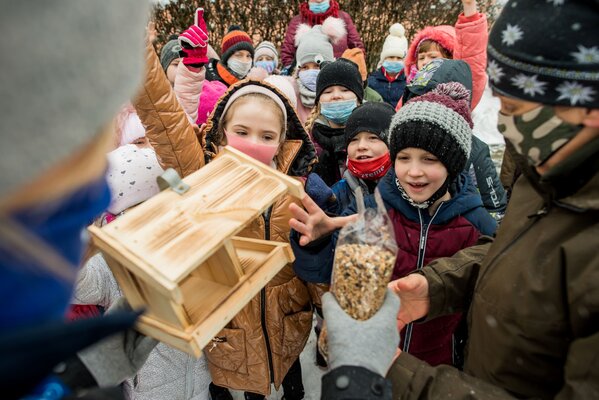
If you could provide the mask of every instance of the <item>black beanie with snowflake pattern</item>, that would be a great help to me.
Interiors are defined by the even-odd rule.
[[[532,102],[553,105],[599,108],[599,18],[599,2],[584,0],[510,0],[493,26],[489,37],[487,70],[490,85],[499,94]]]

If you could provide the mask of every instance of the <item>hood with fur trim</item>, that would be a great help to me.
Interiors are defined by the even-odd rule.
[[[408,53],[405,59],[405,72],[406,76],[409,76],[413,65],[417,64],[418,56],[417,52],[419,45],[423,40],[429,39],[438,43],[453,55],[456,37],[455,27],[448,25],[441,25],[432,27],[430,26],[425,28],[419,32],[417,34],[412,41],[409,48]]]
[[[229,99],[236,91],[245,86],[252,85],[262,86],[270,90],[274,93],[279,96],[286,108],[287,114],[287,123],[286,138],[282,150],[280,154],[285,152],[285,148],[296,148],[291,151],[294,155],[287,159],[279,160],[279,170],[286,173],[291,176],[296,176],[300,177],[307,176],[317,161],[316,151],[310,138],[299,118],[295,109],[291,104],[289,99],[275,86],[267,82],[245,79],[232,85],[220,99],[216,105],[207,122],[205,130],[206,134],[206,149],[205,154],[207,163],[218,153],[218,146],[223,142],[222,134],[219,133],[218,128],[219,123],[226,104]]]

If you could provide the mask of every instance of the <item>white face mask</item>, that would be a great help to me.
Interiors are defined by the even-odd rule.
[[[252,61],[244,62],[239,61],[235,59],[228,59],[227,64],[228,68],[236,74],[238,78],[242,79],[243,78],[247,75],[250,70],[252,66]]]

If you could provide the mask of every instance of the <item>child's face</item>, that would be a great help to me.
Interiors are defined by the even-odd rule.
[[[307,62],[299,68],[300,71],[314,69],[318,70],[320,69],[320,65],[314,62]]]
[[[257,101],[248,101],[238,105],[231,109],[232,115],[226,124],[225,129],[228,134],[234,134],[242,137],[247,140],[258,144],[273,145],[278,145],[280,141],[283,129],[279,116],[272,107],[265,106],[265,103]]]
[[[237,60],[241,62],[250,62],[252,61],[252,57],[249,51],[245,50],[238,50],[232,54],[230,58]]]
[[[385,58],[384,61],[388,61],[393,62],[399,61],[400,62],[404,60],[402,57],[396,56],[389,56]]]
[[[343,86],[338,85],[334,85],[326,88],[322,93],[320,97],[319,102],[325,102],[344,101],[348,100],[357,99],[357,97],[355,93]]]
[[[273,57],[269,55],[263,54],[258,57],[256,61],[258,62],[261,61],[274,61],[274,59]]]
[[[368,132],[360,132],[352,138],[347,148],[348,158],[352,160],[363,160],[380,157],[389,151],[387,145],[375,134]]]
[[[398,152],[395,161],[395,169],[396,175],[401,185],[405,190],[410,198],[418,203],[428,200],[444,183],[448,176],[448,172],[444,165],[432,154],[422,149],[416,148],[405,148]]]
[[[443,55],[439,49],[435,47],[431,47],[428,51],[419,53],[418,56],[418,60],[417,64],[418,70],[419,70],[429,62],[434,59],[441,58],[443,58]]]

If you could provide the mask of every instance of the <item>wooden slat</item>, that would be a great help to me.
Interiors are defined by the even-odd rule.
[[[216,282],[233,288],[240,280],[243,274],[243,270],[238,259],[238,256],[230,241],[228,239],[206,262],[201,268],[209,268]]]
[[[182,296],[176,283],[168,279],[158,271],[148,266],[143,259],[139,258],[119,242],[108,235],[101,229],[91,225],[89,228],[94,245],[101,249],[104,254],[107,254],[117,260],[121,265],[152,286],[158,291],[164,294],[169,295],[176,301],[181,301]]]
[[[146,302],[142,295],[138,286],[135,282],[135,277],[115,259],[108,254],[104,253],[103,256],[112,272],[119,286],[132,308],[137,309],[146,307]]]
[[[194,339],[198,344],[201,349],[209,344],[214,336],[246,305],[277,273],[291,261],[287,257],[286,253],[283,246],[277,246],[268,259],[263,265],[255,269],[253,273],[245,276],[240,283],[226,300],[213,312],[197,325],[193,332]]]
[[[179,350],[195,356],[197,358],[201,357],[202,353],[201,349],[193,338],[193,336],[184,332],[174,329],[168,325],[147,316],[141,316],[138,320],[136,327],[137,330],[147,336],[151,337]]]
[[[195,276],[189,276],[183,283],[181,287],[184,294],[184,307],[193,325],[195,325],[202,320],[229,296],[233,289],[233,285],[229,286],[217,282],[205,280]]]
[[[138,285],[145,300],[148,309],[146,314],[174,327],[181,329],[185,329],[192,324],[187,313],[182,304],[178,304],[174,302],[167,296],[154,290],[148,285],[141,281],[138,281]]]
[[[197,321],[194,326],[190,326],[185,330],[176,329],[146,314],[140,319],[139,328],[141,332],[183,351],[198,356],[197,350],[209,345],[213,337],[228,324],[233,317],[286,265],[293,260],[293,254],[289,245],[285,243],[261,241],[256,241],[255,245],[263,245],[270,250],[266,259],[262,265],[255,264],[248,268],[249,272],[244,275],[236,286],[232,288],[202,279],[196,275],[191,276],[192,280],[186,281],[182,287],[188,314]],[[194,309],[189,304],[199,304],[198,308]],[[188,346],[181,341],[187,341]]]
[[[277,177],[280,180],[284,182],[287,187],[290,194],[298,199],[302,199],[305,195],[304,187],[302,183],[256,160],[240,151],[226,145],[219,153],[215,160],[219,157],[228,154],[234,154],[238,158],[243,159],[245,163],[248,163],[261,170],[264,174]]]

